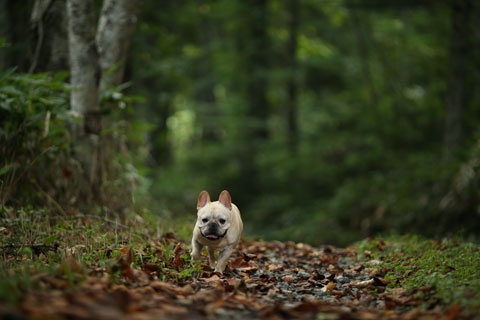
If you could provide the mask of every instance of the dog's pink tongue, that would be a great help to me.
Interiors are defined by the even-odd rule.
[[[218,236],[213,234],[209,234],[211,235],[206,235],[206,238],[215,240],[218,239]]]

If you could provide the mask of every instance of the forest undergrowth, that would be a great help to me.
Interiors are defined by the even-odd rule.
[[[50,216],[48,212],[36,210],[16,210],[3,208],[1,215],[0,317],[26,318],[113,319],[185,318],[194,319],[282,319],[299,318],[366,319],[384,318],[389,319],[458,319],[475,317],[480,304],[476,298],[480,293],[480,251],[478,245],[455,240],[429,240],[414,236],[368,239],[346,248],[339,248],[327,245],[315,246],[303,243],[243,239],[232,257],[224,274],[215,273],[208,267],[206,257],[200,264],[192,263],[189,250],[190,225],[160,224],[155,217],[133,216],[127,224],[111,217],[83,216]]]

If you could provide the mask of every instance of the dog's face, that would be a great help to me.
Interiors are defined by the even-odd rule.
[[[194,229],[192,239],[192,256],[195,261],[201,259],[201,251],[204,246],[208,247],[210,267],[215,267],[215,271],[222,273],[233,250],[240,240],[241,235],[243,228],[243,223],[241,218],[239,209],[231,202],[231,198],[229,192],[225,190],[220,193],[219,200],[211,203],[209,193],[203,190],[198,197],[197,208],[197,220]],[[220,250],[218,261],[215,266],[215,259],[214,250]]]
[[[222,199],[221,196],[218,202],[211,202],[208,193],[204,193],[202,192],[199,197],[197,205],[198,210],[197,217],[197,227],[199,228],[201,236],[212,241],[218,241],[225,237],[232,224],[232,217],[231,202],[228,198]]]

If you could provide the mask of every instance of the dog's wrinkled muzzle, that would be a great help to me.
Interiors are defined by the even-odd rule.
[[[221,235],[213,234],[215,233],[204,234],[200,228],[200,232],[203,237],[209,240],[214,240],[212,241],[218,240],[224,237],[226,234],[228,230],[228,229]]]

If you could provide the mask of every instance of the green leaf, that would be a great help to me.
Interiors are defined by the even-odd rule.
[[[17,96],[21,96],[23,94],[22,91],[19,90],[12,86],[5,86],[0,88],[0,92],[2,92],[8,94]]]
[[[0,169],[0,176],[1,176],[11,171],[15,166],[14,164],[7,164],[1,168]]]
[[[0,75],[0,82],[1,82],[8,78],[15,72],[16,68],[11,68],[13,69],[8,70],[1,74]]]

